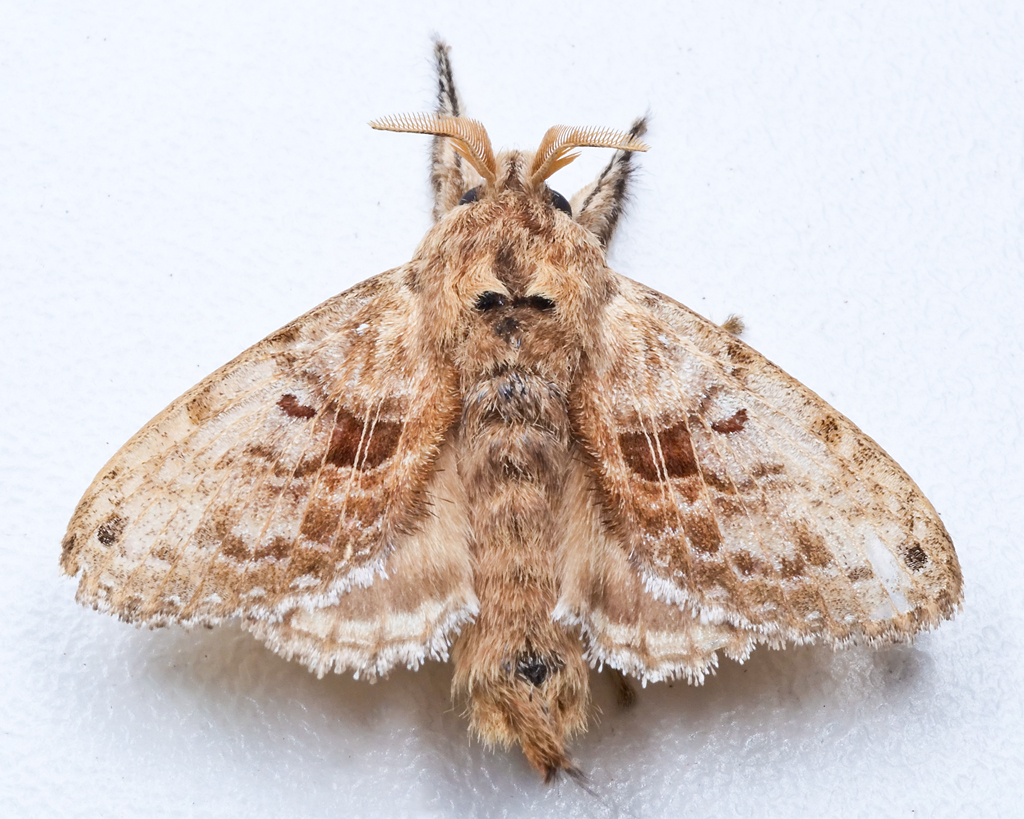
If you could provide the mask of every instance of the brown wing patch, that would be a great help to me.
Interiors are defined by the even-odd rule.
[[[832,408],[731,335],[661,295],[624,280],[601,317],[608,343],[588,353],[573,399],[573,429],[589,450],[604,513],[630,559],[658,599],[694,606],[703,618],[756,630],[774,643],[823,637],[832,641],[901,639],[952,614],[962,597],[957,559],[940,520],[914,483],[878,446]]]
[[[425,360],[414,334],[414,297],[403,284],[406,271],[400,269],[364,283],[326,303],[238,357],[167,408],[128,442],[93,482],[70,523],[62,565],[68,573],[83,572],[78,599],[139,622],[211,622],[227,616],[281,614],[306,600],[331,600],[352,584],[368,582],[398,534],[416,531],[428,512],[423,493],[445,433],[457,414],[453,369],[442,360]]]
[[[925,568],[928,563],[928,559],[927,555],[921,547],[916,544],[905,551],[904,555],[904,559],[907,565],[914,571],[919,571]]]
[[[368,419],[360,419],[342,407],[338,412],[336,423],[326,457],[326,462],[339,468],[352,467],[363,470],[376,468],[391,458],[397,448],[403,424],[390,421],[379,421],[373,422]]]
[[[715,422],[711,424],[711,428],[716,432],[720,434],[729,434],[742,431],[747,422],[748,418],[746,409],[740,409],[730,417],[722,421]]]
[[[653,482],[669,478],[683,478],[695,475],[698,469],[689,433],[683,421],[670,428],[660,431],[653,437],[644,432],[627,432],[619,435],[619,441],[623,456],[633,472],[645,480]]]
[[[316,410],[300,403],[294,394],[289,393],[282,396],[277,405],[290,417],[294,418],[307,419],[312,418],[316,416]]]
[[[115,543],[123,531],[126,523],[125,519],[116,514],[111,514],[97,530],[96,536],[98,541],[104,546],[109,546]]]

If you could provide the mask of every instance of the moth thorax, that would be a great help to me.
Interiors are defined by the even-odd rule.
[[[570,434],[567,408],[562,392],[555,384],[522,368],[507,365],[481,378],[466,392],[460,432],[460,474],[481,524],[486,524],[486,517],[517,517],[521,514],[549,518],[551,513],[547,507],[556,500],[567,467]]]

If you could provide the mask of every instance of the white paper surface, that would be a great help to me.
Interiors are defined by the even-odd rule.
[[[0,685],[0,803],[10,816],[556,816],[1015,816],[1024,795],[1022,490],[1024,106],[1024,19],[1017,3],[589,3],[579,4],[90,3],[6,3],[0,30],[0,414]],[[728,661],[704,687],[651,685],[623,712],[602,677],[593,681],[601,716],[572,748],[599,797],[570,783],[545,788],[518,752],[490,752],[468,738],[465,721],[449,702],[449,666],[397,673],[374,687],[339,676],[319,681],[235,629],[140,631],[75,605],[73,582],[58,575],[59,542],[75,503],[107,458],[161,407],[239,351],[336,292],[406,260],[429,224],[426,137],[373,133],[368,119],[432,107],[431,32],[447,38],[468,112],[484,121],[495,144],[532,147],[553,123],[624,127],[649,108],[653,117],[633,205],[612,249],[611,265],[719,321],[736,311],[749,323],[748,341],[855,421],[907,469],[941,513],[961,556],[968,600],[962,616],[908,648],[760,650],[742,667]],[[568,197],[607,161],[606,152],[591,151],[551,182]]]

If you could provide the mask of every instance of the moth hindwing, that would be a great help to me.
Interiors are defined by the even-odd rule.
[[[494,151],[483,125],[464,116],[444,43],[436,43],[438,98],[435,113],[387,118],[374,127],[431,134],[435,223],[409,262],[329,300],[243,353],[168,406],[116,453],[87,490],[67,529],[60,566],[79,579],[78,600],[138,624],[211,624],[233,617],[279,654],[296,658],[318,673],[349,671],[371,678],[454,654],[454,690],[468,701],[471,726],[486,743],[518,744],[544,777],[578,772],[566,750],[567,739],[587,726],[591,666],[605,665],[646,682],[682,677],[700,683],[722,654],[741,662],[757,644],[884,642],[904,640],[954,614],[962,600],[961,574],[953,546],[934,509],[903,470],[856,426],[725,329],[608,268],[604,252],[617,227],[646,124],[642,118],[626,131],[555,126],[534,152]],[[611,159],[595,181],[569,199],[550,189],[547,180],[585,145],[611,148]]]

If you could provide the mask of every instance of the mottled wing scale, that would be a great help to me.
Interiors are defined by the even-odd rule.
[[[466,535],[454,520],[442,546],[417,540],[438,513],[446,488],[431,480],[454,414],[452,372],[419,347],[413,328],[420,319],[400,269],[369,280],[330,300],[247,351],[171,404],[122,448],[102,470],[76,510],[64,542],[62,566],[68,574],[82,574],[78,600],[137,623],[212,623],[234,615],[271,624],[302,610],[334,606],[346,590],[376,582],[399,543],[441,554],[448,592],[437,615],[453,624],[475,605],[467,564],[443,550],[466,550]],[[406,600],[392,601],[384,591],[354,597],[348,609],[362,601],[364,618],[373,605],[430,618],[411,598],[416,573],[397,589]],[[291,649],[286,638],[262,635],[286,654]],[[432,597],[434,589],[424,585],[420,594]]]
[[[698,684],[717,664],[719,651],[740,662],[748,656],[755,643],[753,635],[729,623],[703,622],[693,608],[659,600],[646,590],[636,567],[630,562],[620,539],[606,525],[607,515],[595,500],[594,480],[586,452],[576,452],[564,485],[561,529],[563,533],[559,556],[562,571],[562,593],[553,615],[557,621],[580,630],[587,647],[587,658],[594,666],[609,665],[646,683],[681,677]]]
[[[447,660],[450,636],[471,620],[480,609],[474,590],[469,545],[470,531],[464,487],[458,477],[453,447],[447,440],[425,491],[432,509],[414,533],[397,537],[380,575],[370,586],[350,588],[336,604],[313,609],[296,608],[277,621],[250,617],[242,625],[287,659],[297,659],[318,675],[354,669],[356,676],[372,680],[396,666],[416,668],[426,659]]]
[[[736,628],[768,644],[901,640],[952,615],[961,601],[961,577],[950,539],[931,505],[904,471],[867,436],[815,395],[726,331],[658,293],[622,277],[620,291],[607,308],[607,346],[590,357],[574,398],[574,424],[589,453],[606,520],[648,593],[705,623]]]

